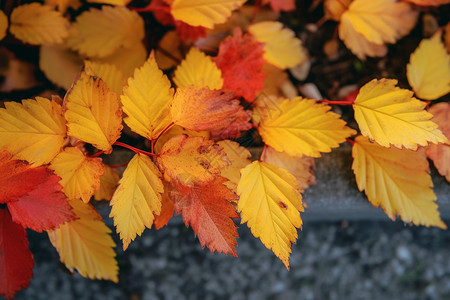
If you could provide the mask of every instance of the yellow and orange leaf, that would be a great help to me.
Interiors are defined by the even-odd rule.
[[[126,83],[126,79],[121,70],[116,66],[112,64],[95,61],[85,61],[85,71],[88,75],[92,76],[96,76],[102,79],[107,85],[110,90],[114,92],[118,95],[122,94],[123,87]]]
[[[202,130],[218,130],[223,129],[237,122],[241,114],[245,114],[243,107],[239,105],[239,101],[233,98],[233,93],[220,90],[210,90],[208,87],[198,88],[191,85],[187,87],[177,89],[171,105],[171,115],[174,123],[191,130],[201,131]]]
[[[222,147],[210,140],[206,140],[202,137],[188,137],[185,135],[179,135],[172,138],[165,143],[157,159],[158,165],[161,171],[165,173],[170,179],[185,186],[191,186],[195,183],[207,182],[213,180],[216,175],[220,174],[221,169],[231,164]]]
[[[432,160],[436,168],[441,175],[445,177],[448,182],[450,182],[450,146],[448,143],[444,144],[440,143],[436,145],[432,144],[427,147],[426,152],[427,156]],[[433,121],[438,124],[440,129],[447,138],[450,139],[450,105],[447,101],[433,105],[428,111],[433,115]]]
[[[0,108],[0,149],[7,149],[10,153],[14,154],[14,158],[28,161],[35,166],[49,163],[61,150],[64,144],[66,137],[66,127],[60,104],[41,97],[36,97],[36,100],[23,100],[22,104],[11,102],[5,102],[5,108]]]
[[[231,190],[236,191],[237,186],[241,177],[240,170],[252,162],[250,160],[251,154],[246,148],[241,146],[237,143],[233,141],[229,140],[223,140],[216,143],[223,148],[227,156],[231,163],[230,165],[225,167],[220,170],[220,175],[228,179],[224,184]]]
[[[87,0],[87,2],[92,3],[97,3],[108,4],[118,6],[125,6],[132,0]]]
[[[66,95],[65,102],[66,108],[65,115],[67,122],[68,134],[81,140],[92,144],[96,147],[108,153],[112,153],[112,146],[120,136],[122,128],[122,112],[117,94],[109,90],[107,84],[98,77],[89,75],[85,72],[83,72],[72,88]]]
[[[179,36],[175,30],[171,30],[166,33],[161,39],[156,50],[155,55],[156,61],[158,65],[162,70],[166,70],[176,66],[178,62],[183,60],[183,56],[180,50],[181,41]]]
[[[4,12],[2,11],[0,11],[0,40],[1,40],[6,36],[8,25],[8,19]]]
[[[264,57],[266,61],[274,65],[283,69],[294,67],[303,62],[307,58],[306,51],[302,46],[301,41],[295,37],[295,32],[288,28],[283,28],[283,24],[279,22],[269,21],[261,22],[249,26],[248,30],[255,38],[259,42],[265,43],[264,48]]]
[[[164,187],[164,192],[161,196],[161,210],[159,214],[154,214],[154,219],[153,223],[156,229],[158,230],[168,224],[169,220],[173,217],[174,213],[174,203],[172,198],[170,194],[172,192],[173,188],[171,184],[165,181],[163,181]]]
[[[286,170],[265,162],[255,161],[240,171],[242,176],[237,188],[237,192],[240,197],[238,201],[238,208],[241,218],[241,224],[246,223],[255,237],[260,238],[262,242],[268,249],[272,249],[274,253],[284,264],[289,270],[289,259],[291,251],[291,244],[296,242],[298,237],[297,228],[301,228],[302,222],[299,212],[303,212],[302,197],[299,191],[300,187],[295,177]]]
[[[224,23],[227,18],[231,16],[232,11],[243,5],[246,0],[174,0],[171,5],[171,13],[175,20],[181,21],[193,26],[200,26],[212,29],[215,24]]]
[[[261,161],[266,162],[287,170],[290,174],[294,175],[298,182],[300,186],[302,191],[306,190],[310,185],[316,184],[316,179],[314,174],[315,166],[314,158],[306,156],[298,157],[293,157],[289,155],[284,152],[279,152],[275,150],[271,147],[266,147],[261,155]]]
[[[76,21],[73,25],[76,30],[67,40],[67,44],[73,49],[84,55],[91,57],[103,58],[112,54],[121,47],[130,48],[136,44],[140,43],[144,36],[144,22],[142,18],[139,14],[124,7],[118,6],[114,7],[110,6],[102,6],[101,10],[94,8],[84,12],[77,17]]]
[[[416,225],[435,226],[445,229],[446,225],[442,221],[439,215],[438,206],[434,201],[436,197],[432,189],[433,184],[429,173],[428,161],[422,152],[405,149],[387,148],[375,143],[370,142],[367,138],[360,136],[356,138],[352,153],[354,160],[352,167],[354,171],[358,187],[360,191],[364,190],[370,202],[376,207],[381,206],[387,215],[394,221],[397,214],[405,222],[411,222]]]
[[[104,169],[104,173],[100,178],[100,185],[99,189],[94,192],[94,199],[98,201],[104,200],[109,201],[111,200],[114,193],[119,183],[119,178],[120,180],[119,174],[116,169],[112,168],[107,165],[103,164]]]
[[[135,239],[136,235],[140,236],[146,227],[151,228],[154,218],[154,214],[159,214],[161,211],[161,195],[164,191],[164,187],[161,178],[161,173],[148,156],[144,155],[136,154],[129,163],[123,175],[119,185],[110,203],[111,207],[110,217],[114,218],[114,223],[123,243],[123,250],[126,250],[131,241]]]
[[[424,110],[426,103],[420,101],[412,97],[413,93],[408,90],[396,87],[397,80],[384,79],[378,80],[374,79],[362,87],[353,105],[355,113],[355,118],[363,135],[388,148],[391,144],[399,148],[403,146],[409,149],[416,150],[418,145],[425,146],[429,142],[435,143],[448,141],[438,128],[438,125],[431,121],[432,115]]]
[[[175,71],[173,80],[178,88],[184,88],[190,85],[192,85],[198,88],[207,87],[212,90],[217,89],[221,89],[223,85],[222,73],[210,57],[206,56],[204,53],[193,47],[186,56],[186,57],[177,68]]]
[[[394,0],[373,0],[369,1],[363,0],[356,0],[350,3],[347,11],[342,14],[341,21],[351,24],[356,31],[366,37],[368,41],[380,45],[386,43],[394,43],[399,39],[410,32],[416,23],[418,12],[412,8],[412,6],[407,3]]]
[[[441,32],[437,32],[432,38],[422,40],[417,49],[410,55],[410,62],[407,66],[407,75],[408,81],[418,98],[429,100],[434,100],[443,96],[450,92],[450,56],[441,40]]]
[[[350,19],[348,18],[342,18],[339,25],[339,36],[349,50],[354,54],[361,60],[365,60],[366,56],[373,57],[384,57],[387,53],[387,46],[384,44],[377,44],[370,41],[361,33],[357,32]]]
[[[191,226],[194,232],[198,237],[203,248],[207,246],[212,253],[216,251],[219,253],[230,254],[237,257],[235,246],[237,245],[236,239],[238,236],[237,228],[232,219],[237,219],[239,216],[231,202],[238,197],[223,184],[228,179],[218,176],[211,181],[205,184],[195,184],[182,194],[178,194],[175,200],[175,211],[182,214],[183,219],[186,226]]]
[[[315,100],[309,99],[303,99],[299,97],[291,100],[286,100],[281,103],[278,108],[280,112],[263,119],[259,125],[258,130],[265,143],[278,151],[287,153],[292,156],[300,156],[305,155],[313,157],[321,157],[320,152],[331,152],[331,148],[339,147],[339,143],[345,142],[346,138],[356,133],[353,129],[349,128],[339,115],[329,111],[331,107],[327,105],[317,104]]]
[[[34,2],[36,3],[24,4],[16,7],[11,14],[10,19],[10,32],[18,39],[26,43],[37,45],[62,43],[65,38],[69,35],[69,21],[62,16],[60,12],[53,10],[52,7]]]
[[[152,53],[144,65],[140,68],[135,70],[134,77],[128,79],[128,86],[124,88],[121,98],[123,106],[123,110],[127,115],[124,120],[131,130],[150,140],[156,139],[162,132],[172,122],[170,114],[170,103],[173,97],[173,90],[168,79],[157,66],[153,53]]]
[[[116,255],[113,249],[116,245],[110,235],[111,231],[103,222],[101,217],[90,204],[86,204],[78,200],[74,201],[70,201],[73,211],[79,219],[62,225],[57,229],[48,231],[50,241],[59,253],[61,262],[65,264],[68,269],[72,271],[76,269],[82,276],[92,279],[101,279],[110,280],[117,283],[119,267],[115,258]]]
[[[159,137],[154,147],[155,153],[159,153],[161,150],[164,144],[173,137],[183,134],[189,137],[200,136],[205,138],[206,139],[210,139],[210,132],[208,131],[195,131],[186,129],[178,125],[177,125],[172,126],[172,127]]]
[[[50,169],[54,170],[55,172],[61,179],[60,183],[63,187],[63,191],[70,200],[77,200],[81,198],[83,202],[88,203],[95,190],[98,190],[100,186],[100,177],[104,172],[103,165],[99,159],[86,157],[78,148],[68,147],[54,158],[50,165]]]

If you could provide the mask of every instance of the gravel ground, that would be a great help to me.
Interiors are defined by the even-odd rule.
[[[58,255],[51,246],[45,234],[29,233],[31,249],[35,256],[34,276],[28,289],[18,293],[16,299],[177,299],[335,299],[450,299],[450,232],[434,228],[410,227],[398,222],[383,221],[321,222],[306,221],[297,244],[293,246],[293,253],[291,257],[291,270],[287,271],[279,260],[256,239],[252,237],[248,228],[244,226],[239,230],[240,236],[237,249],[239,258],[209,253],[207,249],[202,250],[192,231],[181,224],[179,217],[160,231],[146,230],[142,236],[132,243],[125,254],[119,250],[120,284],[104,281],[91,281],[76,274],[72,276],[58,264]]]

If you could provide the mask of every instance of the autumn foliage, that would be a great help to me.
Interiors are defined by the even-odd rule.
[[[356,95],[345,100],[312,99],[284,91],[281,82],[309,60],[307,51],[294,31],[275,19],[257,15],[263,8],[278,13],[296,10],[296,0],[265,0],[248,3],[244,0],[153,0],[147,7],[133,7],[125,0],[47,1],[12,6],[0,14],[0,37],[40,47],[39,67],[53,84],[66,90],[64,95],[31,99],[9,99],[0,110],[0,294],[11,299],[18,290],[27,287],[32,276],[33,262],[25,229],[46,232],[67,268],[91,279],[106,279],[117,282],[119,269],[110,232],[95,208],[95,201],[110,201],[110,214],[124,250],[147,228],[163,229],[174,214],[180,214],[186,226],[191,227],[203,247],[215,252],[237,256],[238,223],[246,223],[253,235],[277,256],[288,269],[292,243],[296,243],[302,224],[301,214],[308,213],[301,193],[315,182],[313,160],[347,142],[352,144],[353,168],[358,188],[374,206],[381,207],[392,221],[398,216],[405,223],[446,228],[440,217],[431,179],[427,157],[432,160],[441,175],[450,178],[450,107],[443,97],[450,92],[450,73],[449,38],[444,44],[442,28],[420,42],[404,69],[411,89],[399,86],[396,79],[374,79],[362,85]],[[336,22],[337,35],[351,52],[360,59],[388,55],[388,44],[394,44],[416,26],[421,7],[445,5],[449,1],[343,0],[324,0],[324,21]],[[249,150],[237,141],[245,135],[257,136],[264,144],[261,156],[252,162]],[[124,166],[109,166],[102,159],[115,152],[118,146],[136,152]],[[146,19],[154,17],[164,34],[154,49],[149,48]],[[336,105],[351,105],[355,123],[351,126],[332,108]],[[123,142],[124,135],[143,141],[138,148]]]

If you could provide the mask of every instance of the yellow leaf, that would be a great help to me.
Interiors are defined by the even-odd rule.
[[[241,146],[237,143],[230,140],[224,140],[216,143],[223,148],[228,158],[231,162],[231,164],[221,169],[220,174],[223,178],[224,177],[230,180],[224,183],[230,190],[236,191],[237,186],[241,177],[240,170],[252,162],[248,159],[251,157],[251,153],[245,148]]]
[[[342,14],[341,21],[350,22],[355,30],[366,37],[368,41],[380,45],[386,43],[394,43],[399,39],[410,32],[410,30],[416,25],[418,12],[412,8],[409,4],[395,0],[356,0],[351,2],[346,12]]]
[[[331,152],[331,148],[337,147],[350,136],[356,133],[353,129],[347,127],[345,121],[340,119],[339,115],[329,111],[331,107],[327,105],[317,104],[315,100],[309,99],[303,99],[299,97],[291,100],[286,100],[279,105],[280,114],[275,114],[262,120],[259,125],[258,130],[265,143],[278,151],[287,153],[292,156],[300,156],[305,155],[313,157],[320,157],[320,152]]]
[[[171,30],[164,35],[159,42],[158,47],[156,50],[155,57],[158,65],[162,70],[166,70],[171,68],[177,65],[179,61],[183,60],[183,56],[180,50],[181,42],[179,36],[175,30]]]
[[[92,144],[96,147],[108,153],[112,153],[112,145],[120,136],[122,128],[122,112],[117,94],[109,90],[107,84],[100,79],[89,75],[83,72],[72,89],[67,92],[65,105],[66,109],[65,116],[68,123],[68,134],[81,140]]]
[[[437,205],[434,201],[436,197],[432,189],[433,185],[428,170],[428,163],[425,156],[420,152],[405,149],[401,150],[394,148],[386,148],[371,142],[366,138],[359,136],[356,140],[352,153],[354,160],[352,167],[354,171],[358,187],[360,191],[364,190],[370,202],[376,207],[381,206],[387,215],[394,221],[397,214],[405,222],[411,222],[416,225],[435,226],[445,229],[446,225],[441,220],[437,209]]]
[[[283,113],[280,109],[280,104],[287,99],[273,95],[267,96],[263,94],[258,96],[256,100],[254,101],[253,106],[252,120],[254,124],[258,125],[262,120],[266,118],[270,119],[275,118],[281,115]]]
[[[83,65],[83,61],[78,54],[67,49],[61,45],[44,45],[40,47],[39,56],[39,66],[49,80],[55,84],[67,90],[71,87],[74,80],[79,73]]]
[[[193,26],[200,26],[212,29],[215,24],[224,23],[229,16],[231,15],[232,11],[240,7],[247,0],[174,0],[171,6],[171,13],[175,20],[181,21]]]
[[[62,43],[65,38],[69,35],[69,21],[63,17],[60,12],[55,11],[49,6],[43,5],[39,3],[32,3],[17,6],[10,15],[10,32],[18,39],[26,43],[37,45]]]
[[[61,150],[64,144],[66,137],[66,127],[61,106],[55,102],[41,97],[36,97],[36,100],[23,100],[22,104],[11,102],[5,102],[5,108],[0,108],[0,149],[6,149],[13,154],[16,159],[26,160],[36,166],[49,163]]]
[[[145,62],[148,56],[147,50],[146,49],[142,42],[140,42],[128,48],[120,47],[112,54],[103,58],[96,58],[96,60],[100,62],[109,63],[114,65],[121,70],[126,78],[131,77],[134,73],[135,69],[142,66]]]
[[[387,53],[387,46],[384,44],[377,44],[369,41],[365,36],[360,33],[356,31],[352,23],[348,17],[343,17],[339,25],[339,35],[340,39],[344,42],[347,48],[361,60],[365,60],[366,56],[373,57],[384,57]]]
[[[144,36],[144,20],[135,12],[123,7],[102,6],[102,10],[92,8],[78,16],[74,25],[76,32],[68,38],[67,43],[70,47],[89,57],[97,57],[102,58],[114,53],[118,49],[122,46],[128,48],[130,48],[136,44],[140,43]]]
[[[241,218],[241,224],[246,222],[252,233],[255,237],[260,238],[262,242],[268,249],[272,249],[274,253],[285,265],[289,270],[289,259],[291,251],[291,243],[295,243],[297,239],[297,228],[301,228],[302,224],[299,211],[303,213],[302,197],[299,191],[300,187],[295,177],[285,170],[276,166],[263,162],[255,161],[240,171],[242,175],[237,188],[237,192],[240,197],[238,201],[238,208]]]
[[[216,175],[220,174],[221,169],[231,164],[222,147],[214,143],[210,140],[206,140],[202,137],[188,137],[185,135],[178,135],[165,143],[157,159],[158,165],[161,171],[166,173],[169,178],[185,186],[191,186],[195,183],[207,182],[213,180]]]
[[[192,47],[186,57],[177,68],[175,71],[173,80],[179,89],[191,85],[199,88],[203,87],[207,87],[212,90],[217,89],[221,89],[223,85],[222,73],[212,59],[196,48]]]
[[[57,7],[59,12],[61,12],[62,14],[66,14],[65,13],[69,7],[75,9],[73,10],[77,10],[81,5],[80,1],[78,0],[44,0],[45,5],[51,6],[51,7],[55,8]]]
[[[103,164],[104,169],[104,173],[100,178],[100,188],[94,192],[94,199],[98,201],[104,200],[109,201],[111,200],[114,193],[119,183],[119,173],[114,168],[110,167],[107,165]]]
[[[119,68],[112,64],[96,62],[92,61],[85,61],[85,71],[88,75],[100,77],[108,86],[110,90],[114,92],[119,95],[121,94],[126,81],[122,72]]]
[[[129,163],[125,171],[118,187],[110,203],[111,207],[112,205],[110,216],[114,218],[114,223],[123,242],[123,250],[126,250],[131,241],[135,239],[136,235],[140,236],[146,227],[151,228],[154,218],[154,214],[160,214],[161,210],[161,195],[164,191],[164,187],[160,178],[161,174],[158,169],[148,156],[136,154]]]
[[[0,40],[1,40],[6,36],[6,32],[8,27],[8,19],[4,12],[2,11],[0,11]]]
[[[339,21],[340,20],[343,13],[347,10],[349,5],[353,0],[326,0],[324,1],[324,5],[325,17],[330,18],[335,21]]]
[[[279,152],[275,150],[271,147],[266,147],[261,155],[261,161],[266,162],[287,170],[290,174],[294,175],[298,182],[300,186],[302,191],[306,190],[309,186],[316,183],[316,179],[314,174],[315,166],[314,158],[306,156],[298,157],[293,157],[283,152]]]
[[[288,28],[283,28],[283,24],[279,22],[269,21],[252,24],[248,29],[258,42],[265,43],[264,48],[264,59],[268,62],[283,69],[297,66],[306,59],[306,51],[302,46],[301,41],[295,37],[295,32]]]
[[[103,166],[99,159],[86,157],[78,148],[68,147],[54,158],[50,165],[50,169],[54,170],[56,175],[61,177],[60,183],[63,187],[63,191],[70,200],[77,200],[80,198],[86,203],[88,203],[95,190],[98,190],[100,186],[100,177],[104,172]]]
[[[397,81],[395,80],[384,79],[378,80],[374,79],[362,87],[353,105],[355,113],[355,119],[358,124],[362,134],[377,142],[383,146],[387,147],[391,144],[398,148],[405,147],[413,150],[417,149],[417,145],[426,146],[428,141],[433,143],[446,142],[447,140],[443,134],[439,131],[437,124],[431,121],[432,115],[424,110],[426,103],[420,101],[412,97],[413,93],[408,90],[396,87]]]
[[[103,279],[110,280],[117,283],[119,267],[115,258],[116,255],[113,249],[116,245],[110,235],[111,231],[103,222],[101,217],[90,204],[85,204],[78,200],[74,201],[70,201],[73,211],[80,219],[63,224],[58,229],[47,231],[52,244],[59,253],[61,262],[65,264],[68,269],[72,271],[76,269],[82,276],[92,279]]]
[[[149,58],[143,66],[135,71],[134,77],[128,79],[128,86],[124,88],[122,97],[123,111],[128,115],[124,120],[131,130],[150,140],[155,140],[171,122],[170,109],[170,103],[173,97],[173,90],[170,82],[158,67],[152,53]]]
[[[417,96],[422,99],[430,100],[434,100],[443,96],[450,92],[450,56],[447,52],[445,47],[441,40],[441,31],[429,39],[422,40],[417,49],[410,55],[410,62],[407,66],[407,75],[409,83]]]

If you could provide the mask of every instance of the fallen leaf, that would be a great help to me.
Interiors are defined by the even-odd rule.
[[[136,235],[140,236],[146,227],[151,228],[155,214],[161,213],[161,195],[164,191],[164,187],[161,178],[161,173],[148,156],[144,155],[136,154],[128,164],[120,181],[119,186],[114,194],[110,203],[111,207],[110,217],[114,218],[114,223],[123,243],[123,250],[126,250],[131,241],[135,239]]]
[[[356,133],[353,129],[349,128],[339,115],[329,111],[331,107],[327,105],[319,104],[314,100],[310,99],[303,99],[299,97],[291,100],[285,100],[278,107],[280,114],[276,114],[271,117],[264,118],[259,124],[258,131],[266,144],[281,152],[285,152],[289,155],[294,156],[300,156],[305,155],[313,157],[321,157],[320,152],[331,152],[331,149],[339,146],[339,143],[345,142],[346,138]]]
[[[126,48],[130,48],[136,44],[140,43],[145,34],[144,27],[144,22],[141,16],[137,13],[125,7],[117,6],[102,6],[101,10],[93,8],[80,14],[73,25],[77,32],[68,37],[67,43],[72,49],[76,50],[81,54],[93,57],[103,58],[112,54],[122,46]]]
[[[16,159],[26,160],[36,166],[49,163],[61,150],[64,144],[66,137],[66,126],[61,107],[57,102],[40,97],[36,97],[36,100],[23,100],[22,104],[11,102],[5,102],[5,108],[0,108],[0,149],[5,149],[12,153]]]
[[[226,186],[233,191],[236,191],[237,186],[241,177],[240,170],[252,162],[250,160],[251,154],[246,148],[241,146],[236,142],[229,140],[223,140],[216,143],[223,148],[227,156],[231,163],[230,165],[225,167],[220,170],[220,175],[228,179],[224,184]]]
[[[399,148],[403,146],[409,149],[416,150],[418,145],[425,146],[429,142],[435,143],[448,141],[438,128],[438,125],[431,121],[432,115],[424,110],[426,103],[420,101],[412,97],[413,93],[408,90],[396,87],[397,80],[384,79],[378,80],[374,79],[362,87],[354,102],[353,106],[355,113],[355,118],[363,135],[388,148],[391,144]]]
[[[221,89],[223,85],[223,81],[221,72],[209,56],[207,56],[196,48],[192,47],[184,59],[175,71],[173,80],[178,88],[184,88],[190,85],[193,85],[198,88],[207,87],[212,90],[217,89]]]
[[[259,93],[265,87],[264,80],[266,76],[261,70],[265,62],[263,58],[263,44],[256,41],[251,35],[247,34],[242,35],[241,28],[236,28],[233,37],[229,37],[220,44],[218,55],[214,60],[219,68],[222,72],[222,76],[224,80],[223,84],[223,88],[234,92],[236,97],[243,97],[247,102],[252,102]]]
[[[121,70],[116,66],[112,64],[108,63],[102,63],[98,61],[85,61],[85,72],[89,75],[98,77],[102,79],[107,85],[110,90],[114,92],[118,95],[122,94],[123,87],[126,83],[126,79]]]
[[[263,0],[262,3],[262,4],[266,4],[270,3],[272,10],[278,13],[281,11],[293,11],[296,9],[296,5],[295,0]]]
[[[0,11],[0,40],[1,40],[5,37],[7,33],[8,23],[8,19],[4,12],[2,11]]]
[[[158,67],[152,53],[149,58],[141,68],[135,70],[134,76],[128,79],[128,86],[124,88],[121,98],[123,106],[123,111],[128,115],[124,119],[125,123],[131,128],[131,130],[150,140],[156,140],[172,121],[170,114],[170,103],[173,97],[173,90],[170,82]]]
[[[49,6],[43,5],[39,3],[30,3],[17,6],[12,12],[10,18],[10,32],[18,39],[22,41],[33,45],[54,44],[62,43],[69,34],[69,21],[63,17],[60,12],[55,11]]]
[[[89,76],[87,73],[83,72],[72,88],[67,93],[65,99],[65,108],[66,106],[65,116],[67,121],[68,135],[72,136],[81,140],[92,144],[99,149],[108,153],[112,153],[112,146],[121,135],[122,125],[122,112],[117,94],[109,90],[107,84],[102,80],[95,76]]]
[[[98,159],[86,157],[78,148],[71,147],[67,147],[64,151],[57,155],[50,165],[50,169],[54,170],[56,175],[61,177],[60,183],[63,187],[64,192],[70,200],[77,200],[81,198],[83,202],[88,203],[95,190],[98,190],[100,186],[100,177],[104,172],[102,163]]]
[[[202,137],[188,137],[185,135],[179,135],[172,138],[164,144],[157,160],[161,172],[165,172],[168,177],[178,183],[185,186],[193,186],[194,183],[208,182],[214,179],[224,167],[228,166],[230,162],[225,153],[223,148],[209,140],[207,140]]]
[[[218,176],[206,184],[194,184],[194,186],[188,188],[187,194],[178,194],[175,200],[175,211],[182,214],[183,219],[186,226],[191,226],[194,232],[198,237],[202,247],[207,246],[213,254],[216,250],[219,253],[230,254],[237,257],[235,248],[237,244],[236,239],[238,236],[237,227],[234,223],[233,219],[237,219],[239,216],[230,201],[234,200],[238,197],[223,184],[228,179]]]
[[[428,100],[435,100],[445,95],[450,92],[450,56],[447,52],[445,47],[441,40],[441,32],[437,32],[432,38],[422,40],[418,47],[410,56],[410,62],[407,66],[407,75],[408,81],[418,98]]]
[[[115,258],[116,255],[113,249],[116,245],[110,235],[111,231],[103,222],[101,217],[90,204],[86,204],[79,200],[71,201],[70,202],[74,212],[79,219],[65,224],[61,226],[57,229],[48,231],[49,239],[59,254],[61,262],[71,271],[77,270],[81,276],[93,279],[101,279],[110,280],[117,283],[119,267]]]
[[[441,221],[438,210],[438,206],[434,201],[436,197],[432,189],[433,184],[428,173],[429,169],[427,159],[421,152],[404,149],[388,148],[382,146],[376,143],[371,143],[367,138],[360,136],[355,139],[352,153],[354,160],[352,167],[354,171],[358,187],[360,191],[364,190],[370,202],[376,207],[381,206],[387,215],[394,221],[397,214],[405,223],[413,222],[415,225],[436,226],[446,230],[446,225]]]
[[[211,29],[217,24],[224,23],[231,14],[233,10],[238,9],[247,0],[174,0],[171,4],[171,14],[175,20],[182,21],[192,26],[200,26]]]
[[[103,164],[104,169],[104,173],[100,178],[100,188],[94,192],[94,199],[98,201],[104,200],[109,201],[111,200],[114,193],[119,183],[119,174],[116,169],[113,168],[107,165]]]
[[[285,170],[276,166],[263,162],[255,161],[241,170],[241,179],[237,188],[237,192],[240,197],[238,201],[238,208],[241,218],[241,224],[246,223],[255,237],[260,239],[267,248],[272,250],[277,257],[283,262],[287,269],[289,269],[289,259],[291,251],[291,244],[296,242],[297,238],[297,228],[301,228],[302,222],[299,212],[303,212],[302,197],[299,191],[300,187],[295,177]]]
[[[258,42],[265,43],[264,48],[264,59],[268,62],[283,69],[297,66],[307,58],[306,51],[303,47],[301,41],[295,37],[295,32],[288,28],[283,28],[283,24],[279,22],[269,21],[265,21],[250,25],[248,29]]]
[[[58,183],[60,178],[44,167],[37,167],[42,168],[46,171],[43,182],[29,192],[18,200],[7,204],[14,222],[20,224],[25,228],[29,228],[35,231],[40,232],[47,230],[54,229],[67,222],[74,220],[76,217],[72,211],[65,195],[62,191],[62,186]]]

